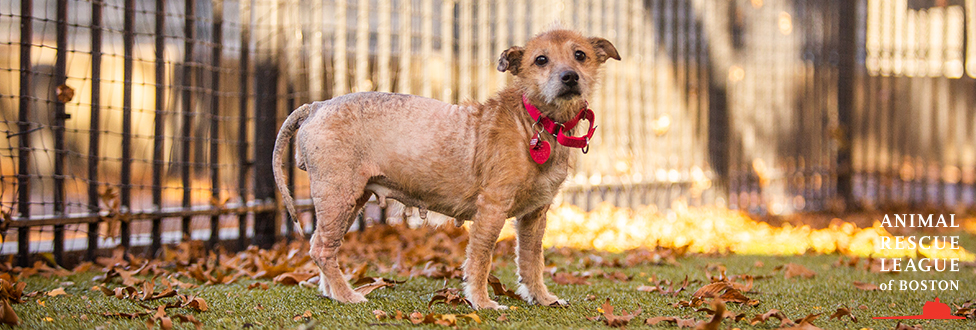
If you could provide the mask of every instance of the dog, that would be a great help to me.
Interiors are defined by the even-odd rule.
[[[601,66],[609,59],[621,60],[611,41],[597,37],[586,37],[575,31],[556,29],[534,36],[524,47],[514,46],[502,52],[496,69],[513,74],[515,82],[482,104],[454,105],[418,96],[380,92],[361,92],[303,105],[287,117],[279,132],[272,157],[274,175],[283,203],[294,220],[298,218],[283,172],[282,160],[291,140],[295,138],[297,167],[308,172],[317,225],[311,239],[310,257],[320,269],[319,289],[323,295],[344,303],[366,302],[364,295],[354,292],[342,275],[336,256],[341,240],[366,202],[375,194],[381,205],[389,198],[420,209],[423,216],[428,209],[454,218],[460,223],[472,221],[463,269],[465,295],[475,309],[507,309],[489,298],[487,283],[494,245],[507,218],[514,217],[517,236],[518,294],[530,303],[552,306],[568,305],[549,291],[543,281],[544,264],[542,244],[547,212],[569,171],[571,152],[586,150],[594,129],[594,113],[587,108],[586,98],[593,92]],[[581,136],[573,135],[582,119],[590,123]]]

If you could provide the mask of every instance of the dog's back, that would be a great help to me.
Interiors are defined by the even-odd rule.
[[[467,216],[474,210],[458,206],[469,204],[478,187],[472,166],[475,154],[477,107],[453,105],[433,99],[412,95],[378,92],[362,92],[340,96],[326,101],[312,103],[310,114],[298,130],[296,141],[298,149],[296,153],[311,171],[348,171],[352,165],[358,174],[405,195],[406,199],[431,201],[430,205],[417,205],[452,216]]]

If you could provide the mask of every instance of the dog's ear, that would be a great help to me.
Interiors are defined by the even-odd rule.
[[[595,50],[597,55],[597,59],[600,63],[604,63],[608,58],[612,58],[618,60],[622,60],[618,53],[616,49],[611,42],[605,39],[597,37],[593,37],[588,39],[591,44]]]
[[[518,75],[519,67],[524,50],[522,47],[514,46],[504,51],[503,51],[498,61],[497,70],[501,72],[509,71],[514,75]]]

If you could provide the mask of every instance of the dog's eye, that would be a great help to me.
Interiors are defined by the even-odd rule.
[[[535,58],[535,64],[539,66],[543,66],[547,64],[548,63],[548,59],[545,55],[541,55]]]
[[[577,50],[575,53],[575,59],[582,62],[583,61],[586,59],[586,54],[582,51]]]

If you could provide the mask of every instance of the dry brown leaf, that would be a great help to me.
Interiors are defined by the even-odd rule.
[[[272,282],[286,285],[296,285],[311,278],[317,274],[306,272],[290,272],[288,273],[284,273],[274,278]]]
[[[722,322],[725,317],[726,311],[726,306],[724,302],[720,299],[714,299],[710,302],[710,306],[714,309],[712,319],[708,322],[699,322],[695,328],[697,330],[718,330]]]
[[[200,330],[203,329],[203,324],[200,320],[195,319],[193,315],[192,315],[177,314],[173,316],[180,321],[182,323],[192,323],[194,326],[196,330]]]
[[[679,317],[670,316],[668,317],[655,317],[646,319],[645,322],[646,325],[656,325],[659,323],[664,322],[671,323],[675,325],[679,328],[693,328],[697,326],[698,321],[692,318],[687,319],[683,319]]]
[[[377,320],[381,320],[385,319],[389,317],[387,313],[385,311],[379,310],[373,310],[372,312]]]
[[[759,323],[764,323],[770,318],[776,318],[780,320],[780,326],[789,326],[794,325],[794,322],[786,316],[780,311],[776,309],[771,309],[767,312],[756,316],[750,321],[750,325],[755,325]]]
[[[181,307],[189,307],[201,311],[206,311],[209,309],[208,305],[204,299],[200,297],[188,296],[180,295],[180,300],[181,298],[182,303]]]
[[[621,311],[621,315],[613,315],[614,307],[610,304],[610,300],[611,299],[607,298],[604,304],[600,305],[603,311],[603,320],[605,324],[611,327],[622,327],[627,325],[631,320],[642,312],[642,308],[638,307],[638,309],[633,311],[629,313],[626,311]]]
[[[0,320],[3,324],[12,325],[19,325],[21,322],[20,318],[17,315],[10,304],[7,300],[0,300]]]
[[[870,283],[857,281],[853,281],[853,286],[858,289],[868,291],[872,291],[880,289],[877,285]]]
[[[816,273],[804,266],[794,263],[790,263],[782,267],[785,268],[785,278],[789,279],[798,276],[809,279],[815,277]]]
[[[57,288],[52,290],[46,293],[47,296],[53,297],[63,295],[68,295],[63,287],[59,287]]]
[[[493,275],[489,274],[488,281],[489,286],[492,288],[493,292],[496,296],[505,296],[516,300],[523,301],[522,297],[517,294],[512,290],[507,288],[502,284],[498,278]]]
[[[497,322],[505,322],[508,320],[507,317],[508,314],[506,313],[500,313],[502,314],[498,317],[496,319]]]
[[[313,313],[309,310],[305,310],[304,313],[296,315],[293,318],[294,321],[302,321],[300,320],[311,318],[312,314]]]
[[[354,286],[358,286],[353,290],[365,296],[366,295],[377,289],[385,287],[393,287],[397,284],[402,283],[406,281],[398,281],[390,279],[377,277],[371,278],[362,278],[353,283]]]
[[[695,304],[695,298],[701,299],[706,298],[718,298],[726,302],[739,303],[743,303],[752,306],[759,304],[758,300],[750,299],[728,282],[723,281],[709,284],[701,288],[692,294],[692,305],[696,307],[701,304]]]
[[[247,286],[249,290],[259,288],[263,290],[268,290],[269,288],[270,287],[266,284],[268,283],[260,282],[255,282]]]
[[[651,292],[660,291],[662,290],[657,286],[654,286],[640,285],[642,286],[638,286],[637,291],[647,292]]]
[[[858,321],[856,317],[851,311],[850,309],[845,306],[846,307],[840,307],[828,318],[831,320],[835,319],[835,318],[839,320],[841,318],[845,316],[848,316],[853,322],[857,323]]]
[[[472,306],[471,302],[460,295],[460,290],[455,288],[445,288],[435,292],[434,296],[431,299],[428,304],[429,310],[435,304],[448,304],[452,306],[456,306],[460,304],[465,304],[469,306]]]
[[[26,282],[17,282],[11,274],[3,273],[6,276],[0,277],[0,300],[6,300],[15,303],[21,303],[24,295],[23,291],[26,286]]]
[[[808,315],[804,317],[799,319],[795,319],[794,322],[799,325],[803,323],[812,323],[812,321],[818,318],[821,314],[822,313],[819,313],[815,314],[808,314]]]

